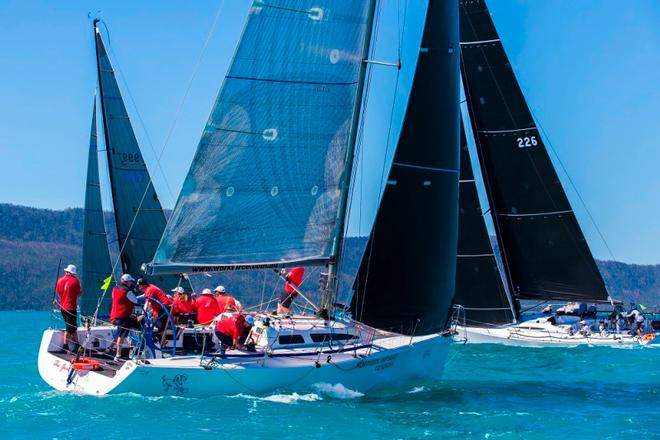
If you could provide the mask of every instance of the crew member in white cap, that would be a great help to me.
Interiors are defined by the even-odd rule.
[[[63,338],[63,349],[73,351],[77,349],[78,342],[77,331],[77,299],[82,293],[80,283],[77,277],[77,269],[75,265],[69,264],[64,270],[64,274],[57,282],[56,287],[56,291],[59,297],[59,303],[63,319],[66,326]],[[73,347],[68,346],[70,341],[73,342]]]
[[[180,321],[185,322],[186,319],[191,319],[191,316],[194,312],[193,306],[194,304],[187,293],[185,291],[183,287],[178,286],[171,290],[174,294],[174,297],[172,309],[172,314],[177,321],[177,323]]]
[[[121,356],[121,349],[131,329],[141,329],[140,321],[142,317],[136,317],[134,313],[135,306],[139,304],[137,298],[133,289],[135,280],[130,274],[123,274],[119,282],[112,292],[112,305],[110,318],[113,324],[117,327],[118,333],[116,343],[117,350],[115,360],[120,360]]]
[[[197,320],[199,324],[206,325],[210,324],[214,319],[220,313],[218,304],[211,290],[206,287],[202,292],[201,296],[197,298],[193,305],[194,310],[197,312]]]
[[[241,309],[235,298],[227,294],[224,286],[220,285],[215,288],[213,292],[217,295],[216,298],[219,307],[220,313],[239,311]]]

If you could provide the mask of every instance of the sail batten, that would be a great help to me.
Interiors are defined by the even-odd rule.
[[[460,0],[461,42],[461,70],[475,142],[507,279],[512,293],[519,299],[594,300],[606,300],[608,295],[604,283],[539,132],[498,35],[484,0]]]
[[[101,288],[104,279],[112,274],[112,266],[108,247],[100,189],[99,177],[96,112],[96,99],[94,103],[88,155],[87,178],[85,196],[83,234],[82,269],[82,287],[84,294],[80,300],[81,313],[88,316],[95,313],[99,299],[102,294]],[[99,307],[102,314],[109,313],[110,299],[108,296]]]
[[[242,37],[199,143],[196,154],[153,262],[153,271],[175,271],[191,262],[204,267],[219,268],[254,265],[276,267],[294,262],[328,261],[331,255],[349,149],[359,87],[362,57],[371,25],[370,10],[373,0],[272,0],[253,3]],[[279,34],[286,28],[286,38]]]

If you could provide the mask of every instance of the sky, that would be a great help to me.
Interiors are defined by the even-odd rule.
[[[82,206],[92,104],[96,80],[92,25],[87,13],[102,17],[110,31],[106,38],[137,136],[164,207],[173,206],[241,32],[251,0],[140,0],[70,0],[64,1],[0,0],[0,202],[56,209]],[[564,172],[559,172],[595,257],[641,264],[660,263],[660,179],[657,172],[660,156],[656,131],[660,86],[660,2],[653,0],[489,0],[489,5],[497,28],[529,104],[543,128],[613,253],[607,250]],[[382,0],[383,17],[376,54],[382,61],[395,59],[400,22],[391,13],[419,0]],[[367,195],[380,188],[381,160],[363,160],[362,165]],[[386,90],[392,72],[380,67],[381,88],[370,91],[376,106],[395,96]],[[401,40],[414,42],[415,6],[411,7]],[[375,140],[377,128],[390,123],[375,110],[370,127]],[[364,156],[382,153],[384,144],[375,141],[365,145]],[[368,231],[369,214],[356,229]],[[160,162],[155,158],[165,148]]]

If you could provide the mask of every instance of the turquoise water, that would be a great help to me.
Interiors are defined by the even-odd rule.
[[[96,398],[61,394],[51,390],[39,377],[36,365],[37,351],[42,329],[48,325],[49,314],[36,312],[0,312],[0,324],[5,332],[4,360],[0,365],[0,437],[5,438],[107,438],[111,439],[180,437],[186,439],[231,437],[245,439],[331,438],[364,440],[380,438],[420,439],[424,438],[529,439],[645,439],[660,438],[660,348],[622,349],[610,348],[536,349],[481,345],[452,346],[444,382],[420,384],[375,395],[360,396],[340,388],[301,390],[297,393],[257,396],[243,395],[204,399],[143,397],[131,394]]]

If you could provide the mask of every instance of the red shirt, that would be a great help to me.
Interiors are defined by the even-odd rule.
[[[221,319],[216,325],[215,329],[220,333],[231,337],[235,342],[241,336],[245,329],[244,322],[245,324],[245,316],[241,314]]]
[[[172,299],[165,294],[164,291],[155,285],[152,284],[144,289],[144,298],[153,298],[169,308],[173,303]],[[163,313],[163,309],[160,304],[153,301],[147,301],[146,303],[150,306],[155,320],[159,315]]]
[[[56,291],[60,299],[60,306],[62,310],[71,311],[77,311],[77,299],[82,293],[80,283],[77,277],[71,274],[67,273],[57,281]]]
[[[129,289],[122,285],[120,285],[112,289],[112,305],[110,319],[112,321],[119,318],[128,318],[133,314],[135,305],[128,297]]]
[[[193,302],[189,299],[185,300],[183,299],[175,298],[173,302],[172,313],[173,315],[184,314],[193,314]]]
[[[223,313],[229,311],[237,311],[237,305],[235,299],[231,296],[224,294],[220,294],[216,298],[220,311],[219,313]]]
[[[292,284],[298,287],[302,283],[304,275],[304,267],[293,267],[284,277],[289,281],[285,285],[285,291],[290,294],[296,295],[297,293],[291,285]]]
[[[216,316],[220,313],[218,304],[215,298],[211,295],[201,295],[195,302],[193,305],[194,310],[197,312],[197,319],[200,324],[206,325],[211,323]]]

